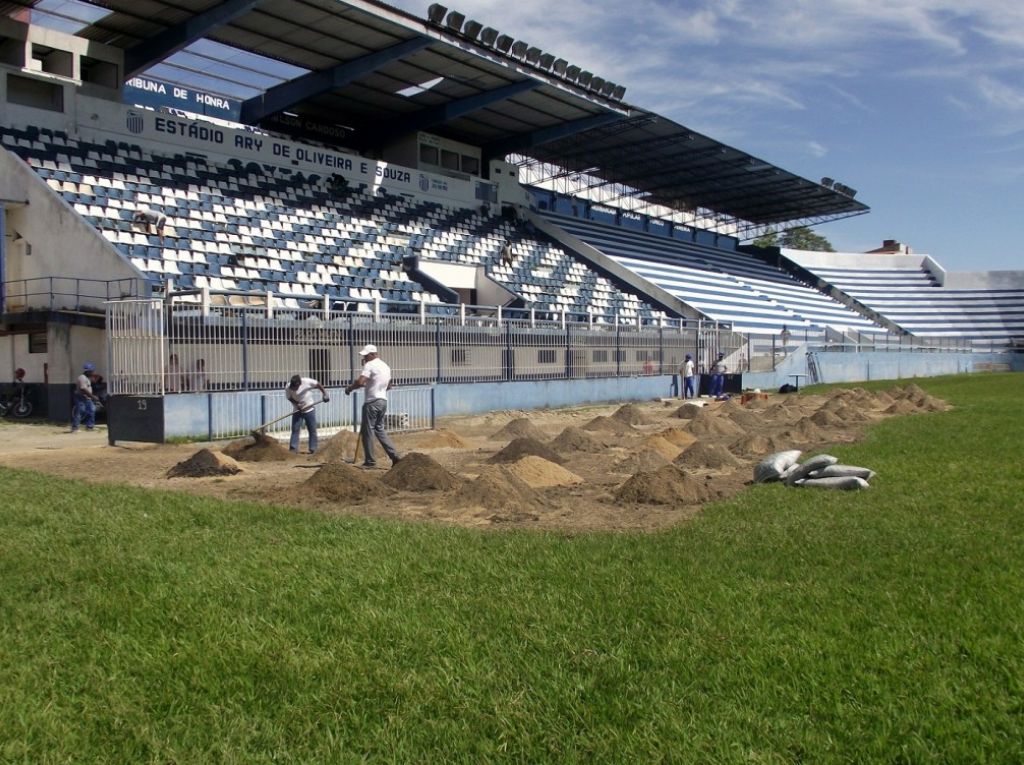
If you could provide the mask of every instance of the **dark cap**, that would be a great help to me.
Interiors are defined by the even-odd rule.
[[[296,374],[291,377],[289,387],[294,390],[300,386],[301,382],[301,376]]]

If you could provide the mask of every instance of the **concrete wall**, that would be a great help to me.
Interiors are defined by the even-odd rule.
[[[1008,364],[1015,372],[1024,369],[1024,354],[939,353],[925,352],[879,352],[843,353],[818,352],[816,356],[821,375],[821,383],[854,383],[882,379],[901,379],[978,372],[988,364]],[[775,371],[743,374],[743,389],[758,388],[765,391],[774,391],[786,383],[809,384],[810,379],[805,345],[779,363]],[[793,374],[804,375],[794,379]]]
[[[7,248],[4,273],[7,282],[46,277],[60,277],[63,285],[57,289],[66,292],[74,288],[65,281],[75,279],[102,280],[124,279],[132,281],[144,279],[141,272],[136,268],[22,161],[6,150],[0,150],[0,199],[24,200],[25,204],[7,207],[6,226],[9,233],[17,232],[23,240]],[[10,289],[7,310],[18,310],[26,306],[46,308],[49,301],[48,295],[22,296],[17,289]],[[70,296],[61,296],[57,309],[76,304]],[[83,287],[82,291],[91,294],[95,292],[94,288]],[[103,293],[94,307],[102,308]],[[35,285],[34,289],[46,292],[45,286]]]

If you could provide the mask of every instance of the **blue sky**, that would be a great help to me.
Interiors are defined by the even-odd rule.
[[[1024,38],[1024,3],[1014,0],[697,0],[682,2],[579,0],[462,0],[443,4],[627,87],[626,101],[666,115],[686,126],[814,180],[826,175],[858,190],[858,198],[873,208],[869,215],[817,227],[838,250],[863,251],[879,246],[883,239],[896,239],[936,258],[949,271],[1024,269]],[[390,4],[425,18],[427,0],[392,0]]]

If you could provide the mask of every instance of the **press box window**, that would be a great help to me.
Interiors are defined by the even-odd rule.
[[[556,363],[557,359],[556,351],[553,349],[538,349],[538,363],[545,364],[552,364]]]
[[[37,354],[42,353],[44,354],[48,352],[48,341],[46,331],[29,333],[28,338],[28,350],[30,354]]]
[[[608,360],[608,350],[593,350],[592,353],[592,361],[595,363],[606,363]]]
[[[466,155],[462,155],[462,171],[469,174],[478,175],[480,170],[480,165],[479,160],[477,157]]]
[[[454,366],[468,366],[468,358],[467,349],[452,349],[451,354],[451,364]]]
[[[64,112],[64,88],[57,83],[9,74],[7,80],[8,101],[15,104],[58,112]]]
[[[424,144],[421,144],[419,153],[421,162],[427,164],[438,165],[439,159],[439,152],[437,147]]]
[[[457,152],[441,149],[441,166],[447,169],[458,171],[460,168],[460,156]]]

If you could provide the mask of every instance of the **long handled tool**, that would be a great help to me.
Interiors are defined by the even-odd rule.
[[[267,439],[268,437],[265,432],[266,428],[276,423],[293,416],[295,412],[294,410],[264,423],[257,428],[251,431],[251,435],[258,441]],[[322,400],[313,404],[314,408],[319,404],[324,402]]]

